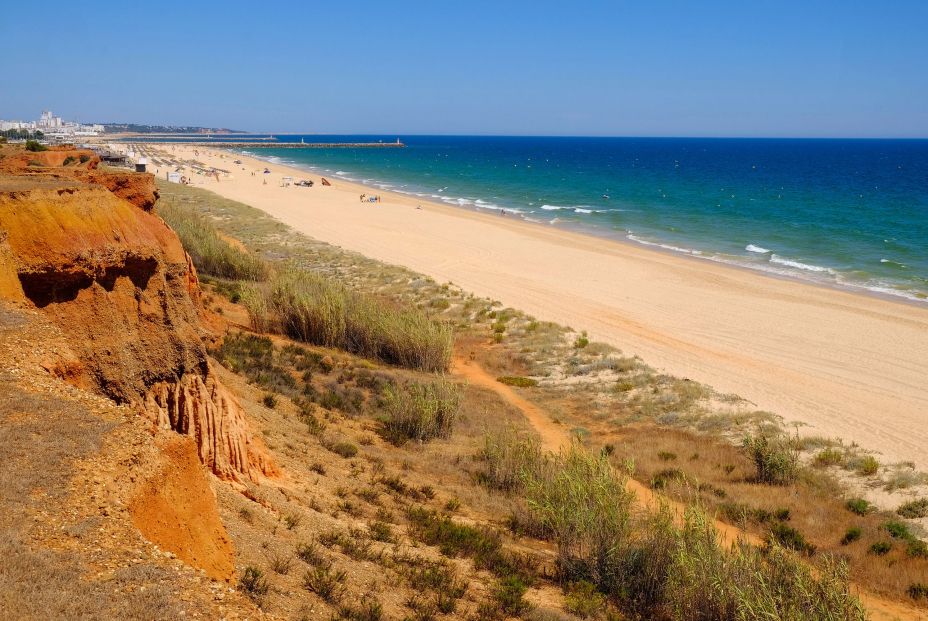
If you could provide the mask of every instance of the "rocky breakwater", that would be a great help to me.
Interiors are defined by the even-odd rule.
[[[41,309],[66,335],[71,351],[48,363],[48,369],[75,385],[104,395],[119,403],[135,404],[161,428],[168,428],[193,439],[200,460],[220,478],[242,482],[277,473],[259,440],[252,435],[241,405],[214,375],[202,339],[200,292],[195,270],[176,235],[153,210],[157,195],[151,175],[98,171],[96,158],[77,151],[56,150],[37,154],[15,153],[0,160],[0,299]],[[38,167],[32,155],[41,155],[48,164]],[[79,164],[63,165],[68,156]]]

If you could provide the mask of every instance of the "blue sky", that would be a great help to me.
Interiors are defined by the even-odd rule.
[[[224,126],[254,131],[335,133],[688,136],[795,136],[928,137],[928,2],[650,1],[556,2],[538,1],[249,2],[165,2],[146,3],[7,2],[0,20],[0,118],[35,118],[46,106],[68,119]]]

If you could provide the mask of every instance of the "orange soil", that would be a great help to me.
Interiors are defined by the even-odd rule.
[[[175,436],[163,442],[161,447],[164,458],[163,467],[142,485],[128,508],[134,524],[146,538],[161,548],[174,554],[187,564],[203,570],[209,577],[230,582],[234,575],[233,546],[219,517],[216,500],[198,458],[195,446],[190,438]]]
[[[452,371],[472,384],[491,390],[508,403],[522,412],[539,436],[544,449],[556,452],[569,443],[571,439],[567,430],[557,424],[538,407],[518,394],[510,387],[499,382],[475,362],[457,356],[453,362]],[[928,613],[901,602],[888,600],[857,588],[857,593],[873,621],[928,621]],[[684,509],[683,505],[663,497],[636,480],[629,477],[627,487],[635,493],[635,497],[646,509],[653,510],[658,508],[661,503],[667,504],[677,516],[682,516]],[[723,542],[730,544],[740,539],[756,545],[764,543],[759,537],[726,523],[715,520],[715,525]]]

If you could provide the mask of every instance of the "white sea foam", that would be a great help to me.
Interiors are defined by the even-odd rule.
[[[348,171],[344,171],[338,170],[333,174],[340,175],[348,175],[352,174]]]
[[[770,258],[770,262],[776,264],[797,269],[813,272],[833,274],[836,273],[831,268],[810,264],[808,264],[781,257],[775,254],[771,254]]]
[[[542,206],[541,204],[541,209],[546,210],[557,210],[568,209],[567,207],[552,205],[543,204]]]
[[[700,251],[672,245],[649,241],[641,238],[630,232],[627,235],[627,239],[634,241],[643,245],[658,247],[676,252],[697,256],[701,256],[704,254]]]
[[[908,266],[902,263],[888,259],[882,258],[881,257],[880,262],[884,264],[889,264],[897,267],[900,268],[906,269]]]
[[[756,253],[763,254],[770,253],[771,250],[758,246],[749,243],[745,248],[746,251]]]
[[[442,196],[441,200],[446,203],[461,206],[471,205],[475,203],[473,200],[465,198],[443,197]]]

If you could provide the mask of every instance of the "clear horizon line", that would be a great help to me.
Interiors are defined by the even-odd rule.
[[[285,135],[297,136],[301,135],[326,136],[392,136],[400,138],[404,136],[415,137],[489,137],[512,138],[520,137],[549,138],[635,138],[658,139],[717,139],[721,140],[740,139],[784,140],[928,140],[928,134],[921,136],[907,136],[887,135],[873,136],[863,135],[859,136],[797,135],[786,135],[782,136],[770,135],[660,135],[634,134],[617,135],[609,134],[518,134],[496,133],[441,133],[419,132],[310,132],[288,131],[247,131],[229,130],[238,133],[245,133],[257,135]]]

